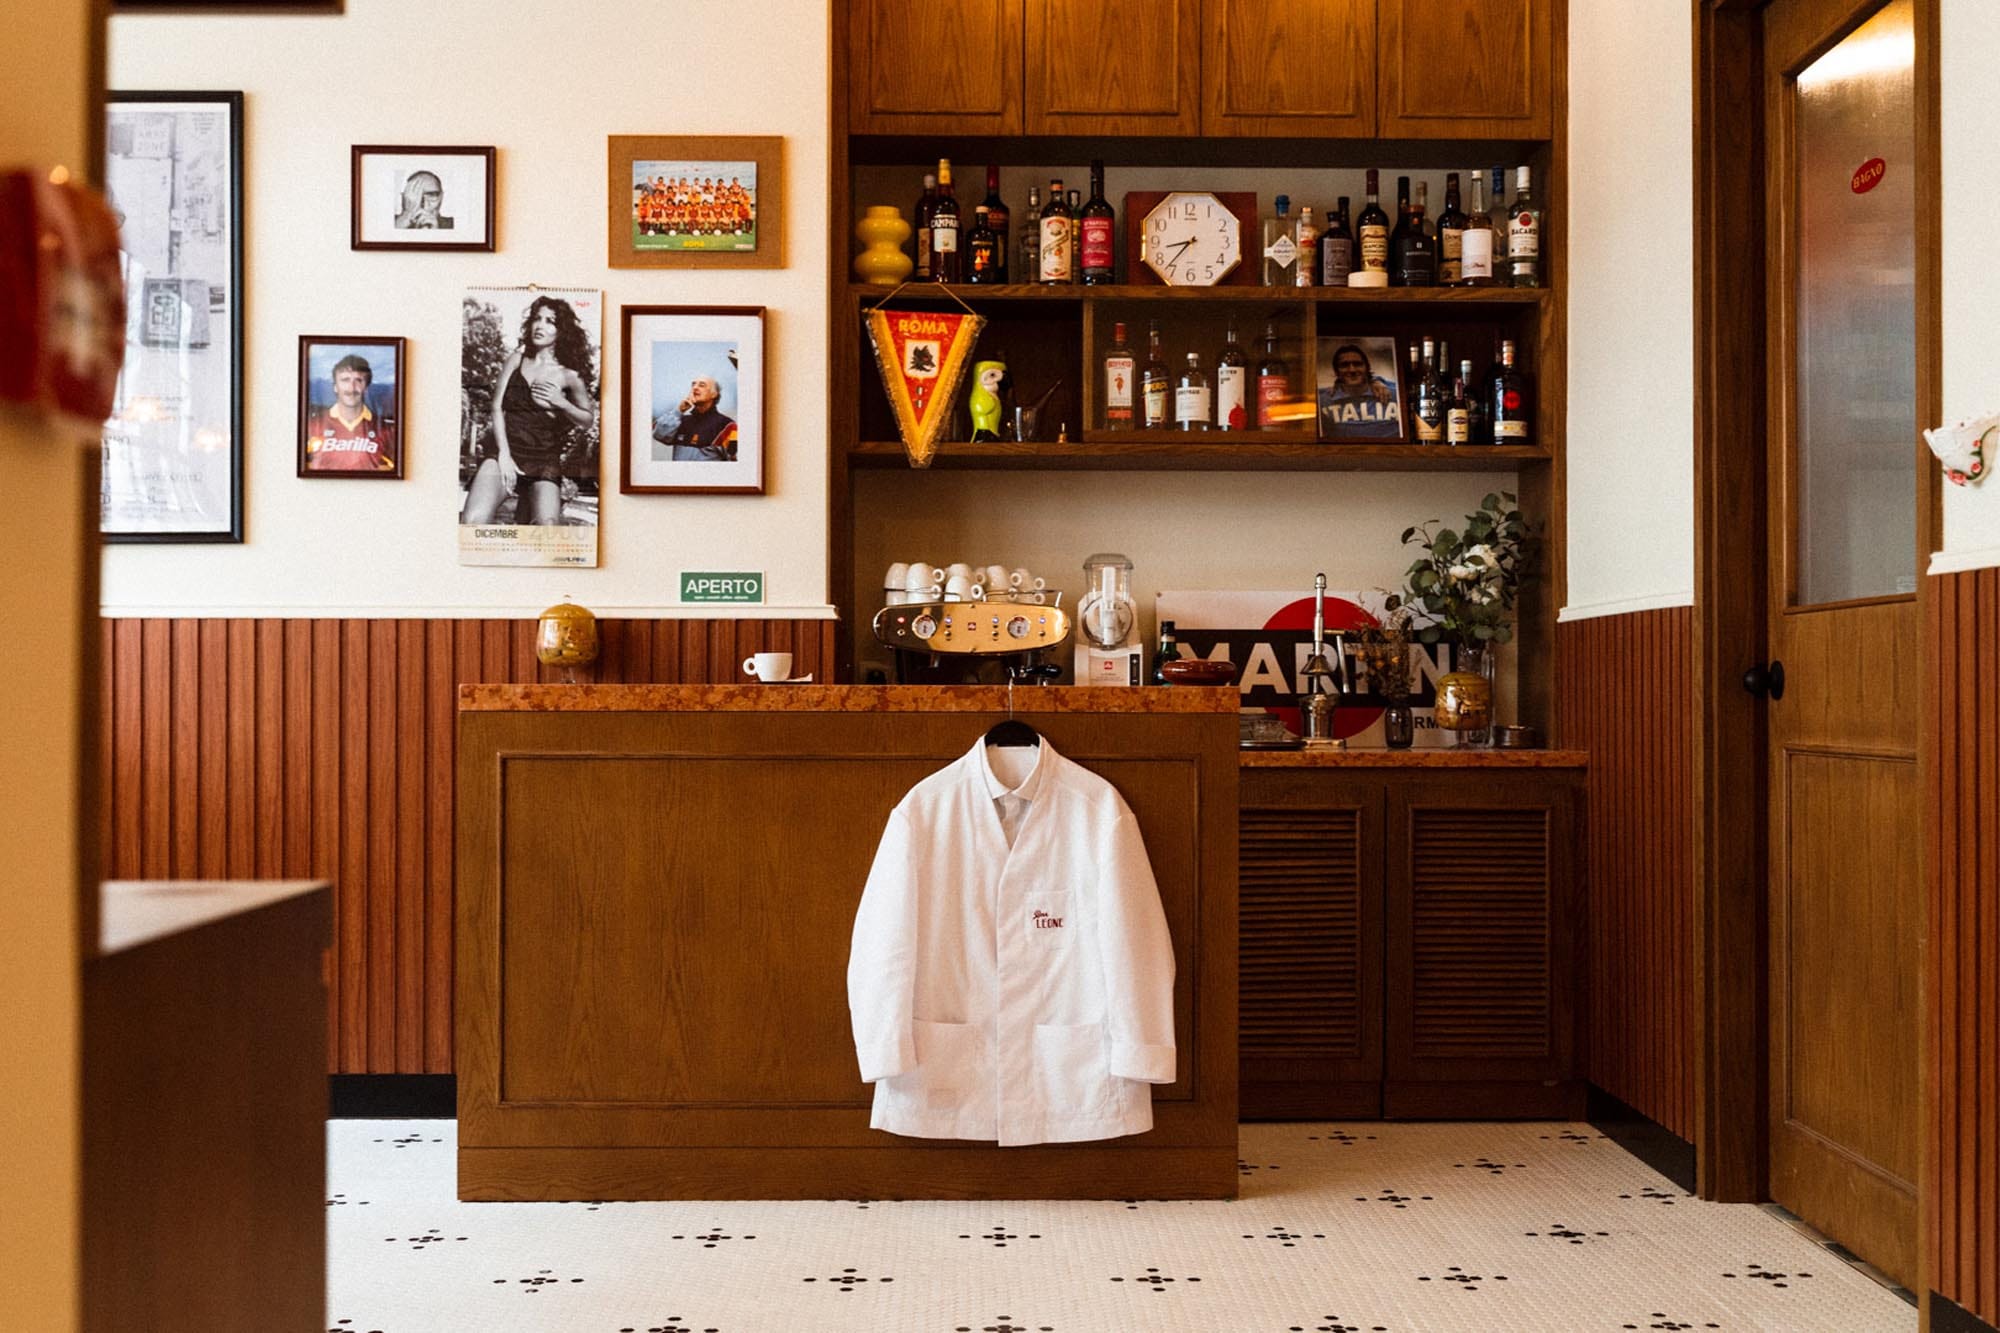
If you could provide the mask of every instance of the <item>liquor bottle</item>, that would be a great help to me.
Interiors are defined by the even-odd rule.
[[[1280,193],[1274,200],[1275,213],[1262,220],[1262,262],[1261,281],[1264,286],[1289,286],[1295,284],[1294,273],[1297,260],[1297,245],[1292,221],[1289,214],[1289,196]]]
[[[987,195],[982,204],[987,213],[987,225],[995,234],[997,259],[995,283],[1009,282],[1010,250],[1010,212],[999,192],[999,168],[995,165],[989,165],[986,172]]]
[[[1447,340],[1441,338],[1437,340],[1436,359],[1435,363],[1441,383],[1448,389],[1451,369],[1451,363],[1449,357],[1449,349]]]
[[[1327,229],[1322,233],[1318,263],[1318,278],[1320,286],[1345,287],[1353,265],[1353,239],[1348,213],[1349,199],[1344,196],[1339,198],[1337,210],[1329,219]]]
[[[1415,408],[1412,425],[1417,443],[1438,445],[1443,440],[1445,387],[1436,362],[1436,346],[1433,339],[1426,337],[1422,343],[1423,367],[1415,398]]]
[[[1151,680],[1155,685],[1164,685],[1169,683],[1162,669],[1165,663],[1179,659],[1175,622],[1170,620],[1163,620],[1160,625],[1160,642],[1154,658]]]
[[[1040,215],[1039,281],[1045,284],[1068,284],[1075,282],[1075,253],[1073,229],[1073,216],[1066,202],[1061,179],[1053,179],[1050,184],[1049,198]]]
[[[1515,198],[1509,212],[1509,269],[1513,286],[1524,288],[1541,286],[1540,256],[1543,210],[1533,201],[1531,193],[1531,168],[1525,164],[1517,168]]]
[[[1473,375],[1473,362],[1468,359],[1460,362],[1461,397],[1467,401],[1469,443],[1473,445],[1488,445],[1492,443],[1491,424],[1488,413],[1488,407],[1483,396],[1473,391],[1477,383]]]
[[[1019,266],[1011,273],[1014,280],[1023,283],[1034,283],[1040,281],[1039,254],[1041,200],[1039,186],[1031,186],[1024,225],[1020,230]]]
[[[1252,426],[1247,399],[1249,377],[1248,358],[1239,344],[1235,319],[1231,315],[1226,324],[1225,345],[1217,360],[1215,389],[1216,403],[1215,423],[1219,431],[1243,431]]]
[[[933,205],[930,224],[933,278],[939,282],[955,283],[963,280],[963,255],[960,249],[960,217],[953,184],[949,159],[940,159],[937,180],[937,196]]]
[[[1212,396],[1208,379],[1200,367],[1199,353],[1187,352],[1186,366],[1176,381],[1175,398],[1175,427],[1181,431],[1198,432],[1209,430],[1212,417]]]
[[[1461,285],[1479,287],[1495,285],[1493,220],[1487,209],[1484,174],[1476,170],[1470,173],[1472,190],[1472,212],[1465,222],[1462,247]]]
[[[1071,187],[1066,193],[1066,199],[1073,221],[1080,214],[1081,202],[1080,190]]]
[[[1409,345],[1408,359],[1409,365],[1402,389],[1403,399],[1401,407],[1405,423],[1414,423],[1417,415],[1417,399],[1422,380],[1422,348],[1413,340]]]
[[[1296,257],[1293,269],[1293,281],[1296,286],[1309,287],[1313,285],[1315,278],[1314,271],[1320,233],[1320,228],[1314,223],[1311,205],[1302,207],[1296,230]]]
[[[927,281],[933,278],[931,223],[931,216],[937,197],[937,180],[934,173],[925,173],[923,179],[923,191],[915,207],[913,221],[913,233],[915,240],[915,266],[912,277],[916,280]]]
[[[1511,339],[1502,342],[1501,364],[1493,379],[1489,398],[1495,445],[1529,445],[1533,443],[1529,380],[1515,365],[1515,344]]]
[[[1281,355],[1274,321],[1267,321],[1263,337],[1262,353],[1258,365],[1257,392],[1257,422],[1262,429],[1282,429],[1284,423],[1274,420],[1275,409],[1291,398],[1291,378],[1288,364]]]
[[[1496,222],[1494,248],[1495,274],[1501,285],[1506,285],[1510,272],[1508,265],[1510,239],[1509,235],[1508,212],[1505,202],[1505,172],[1503,167],[1496,166],[1491,169],[1491,212]]]
[[[1452,378],[1449,395],[1444,404],[1444,444],[1455,447],[1466,446],[1472,444],[1471,418],[1471,405],[1468,397],[1467,380],[1463,374]],[[1470,362],[1460,368],[1469,375]]]
[[[1469,220],[1461,208],[1459,173],[1447,173],[1445,207],[1437,222],[1438,248],[1438,280],[1441,285],[1461,285],[1463,277],[1462,243]]]
[[[1403,257],[1409,241],[1411,213],[1410,180],[1409,176],[1400,176],[1398,180],[1397,220],[1389,239],[1388,279],[1391,285],[1403,285]]]
[[[1171,377],[1163,355],[1159,321],[1153,319],[1149,326],[1149,355],[1141,373],[1142,423],[1147,430],[1162,430],[1168,426]]]
[[[1001,280],[1000,257],[1004,252],[991,225],[990,210],[983,203],[975,208],[974,226],[967,239],[965,280],[973,284],[998,284]]]
[[[1358,270],[1387,274],[1389,266],[1389,224],[1387,215],[1379,204],[1379,174],[1377,169],[1369,168],[1366,177],[1366,206],[1357,219],[1356,228]]]
[[[1127,342],[1127,325],[1116,321],[1113,331],[1113,342],[1103,362],[1105,402],[1104,422],[1106,430],[1127,431],[1135,428],[1134,396],[1136,364],[1132,349]]]
[[[1400,250],[1396,250],[1391,282],[1404,286],[1423,287],[1437,285],[1438,242],[1428,223],[1428,182],[1418,181],[1416,201],[1411,205],[1407,227]]]
[[[1103,194],[1104,164],[1100,159],[1091,164],[1091,197],[1083,207],[1077,224],[1079,233],[1079,259],[1082,281],[1089,285],[1111,284],[1115,279],[1115,212]]]

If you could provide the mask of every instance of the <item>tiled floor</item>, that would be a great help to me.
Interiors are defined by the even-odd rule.
[[[548,1330],[570,1333],[1334,1333],[1583,1333],[1597,1329],[1911,1333],[1915,1311],[1763,1209],[1697,1202],[1584,1125],[1244,1125],[1242,1197],[1234,1202],[461,1204],[455,1200],[452,1121],[334,1121],[329,1128],[329,1328],[340,1333],[453,1333]]]

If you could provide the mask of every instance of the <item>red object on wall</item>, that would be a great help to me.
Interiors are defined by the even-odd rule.
[[[14,351],[0,360],[0,401],[25,404],[92,423],[102,422],[111,412],[124,348],[124,304],[117,224],[110,210],[98,193],[80,186],[52,183],[36,172],[0,172],[0,319]]]
[[[1855,171],[1850,184],[1852,191],[1857,194],[1866,194],[1878,186],[1886,174],[1886,163],[1884,159],[1877,157],[1864,163]]]

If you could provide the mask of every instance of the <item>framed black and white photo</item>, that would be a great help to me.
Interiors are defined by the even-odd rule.
[[[240,92],[116,92],[109,95],[105,129],[105,189],[121,230],[120,260],[127,296],[124,367],[103,436],[100,529],[106,542],[238,542],[243,541],[241,236],[242,96]]]
[[[496,247],[495,216],[495,148],[488,146],[355,145],[351,151],[351,250],[386,250],[494,251]]]
[[[765,487],[765,384],[763,307],[625,306],[622,311],[624,449],[621,458],[621,491],[642,494],[761,494]]]
[[[402,479],[406,445],[403,401],[405,340],[400,337],[351,337],[331,335],[305,335],[300,338],[297,474],[302,478]]]
[[[1396,338],[1389,336],[1320,336],[1316,379],[1321,437],[1328,440],[1385,443],[1408,442],[1409,435],[1402,408],[1403,398]]]
[[[461,416],[457,541],[461,565],[595,568],[598,560],[602,292],[532,286],[467,289],[462,302]]]

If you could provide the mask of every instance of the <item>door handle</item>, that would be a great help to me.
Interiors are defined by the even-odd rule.
[[[1785,670],[1782,662],[1775,660],[1765,666],[1753,666],[1742,675],[1742,684],[1747,691],[1756,696],[1767,696],[1773,700],[1782,700],[1785,688]]]

